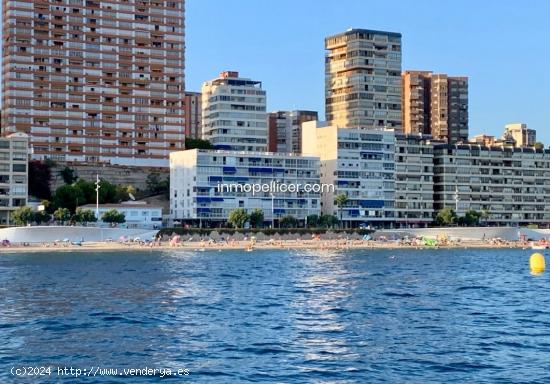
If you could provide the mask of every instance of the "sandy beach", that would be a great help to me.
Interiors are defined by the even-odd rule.
[[[211,250],[218,251],[239,249],[245,251],[284,249],[285,250],[315,250],[374,249],[454,249],[519,248],[525,249],[530,248],[529,243],[518,241],[483,241],[475,240],[451,241],[429,246],[400,241],[373,241],[340,239],[336,240],[277,240],[257,241],[245,240],[239,241],[215,242],[199,241],[172,243],[168,241],[143,243],[133,242],[85,242],[80,245],[68,243],[52,243],[21,245],[12,245],[5,247],[0,247],[0,253],[9,252],[49,252],[53,251],[70,252],[109,251],[143,251],[154,250],[173,251],[177,250],[196,251],[204,251]]]

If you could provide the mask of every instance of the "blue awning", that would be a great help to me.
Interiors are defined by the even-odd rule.
[[[271,168],[267,168],[253,167],[249,167],[249,172],[260,173],[272,173],[273,171],[273,169]]]
[[[384,201],[382,200],[360,200],[359,203],[360,206],[364,208],[380,208],[384,207]]]
[[[284,214],[285,212],[285,210],[283,209],[274,209],[274,213],[277,214]]]
[[[236,173],[237,169],[235,168],[237,167],[225,166],[223,168],[223,173],[226,174],[232,174]]]
[[[214,149],[219,150],[230,150],[232,149],[230,145],[214,145]]]
[[[211,202],[211,198],[209,197],[197,196],[196,199],[197,203],[204,203]]]
[[[212,182],[213,181],[222,181],[222,177],[220,176],[208,176],[208,181]]]

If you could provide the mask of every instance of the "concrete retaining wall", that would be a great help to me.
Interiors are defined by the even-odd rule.
[[[41,243],[67,239],[72,242],[85,241],[103,241],[109,239],[116,241],[122,236],[129,238],[139,237],[143,240],[153,238],[158,232],[157,230],[112,228],[53,226],[38,226],[34,227],[15,227],[0,229],[0,241],[7,239],[12,243]]]

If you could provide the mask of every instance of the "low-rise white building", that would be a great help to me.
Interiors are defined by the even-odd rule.
[[[191,225],[210,226],[220,226],[226,223],[231,211],[237,208],[243,208],[250,212],[255,209],[262,210],[267,224],[274,223],[276,227],[283,216],[291,216],[303,222],[308,215],[320,214],[320,192],[311,190],[316,186],[320,187],[319,166],[319,158],[314,156],[305,156],[281,153],[194,149],[170,153],[170,214],[173,221]]]
[[[18,208],[27,205],[28,199],[28,137],[26,134],[17,132],[5,137],[0,137],[0,225],[10,225],[10,214]]]
[[[137,202],[127,202],[129,203],[113,204],[99,204],[99,218],[101,218],[104,213],[112,209],[115,209],[119,212],[125,214],[125,223],[120,225],[120,227],[129,228],[147,228],[156,229],[162,227],[162,207],[145,204]],[[94,213],[96,210],[96,205],[92,204],[87,204],[79,208],[92,210]],[[100,220],[99,221],[99,225],[108,225]]]
[[[358,128],[345,128],[314,121],[302,123],[302,154],[320,156],[321,167],[320,171],[322,184],[333,184],[336,189],[322,194],[322,213],[341,216],[346,225],[355,227],[362,224],[380,227],[392,227],[395,221],[394,214],[395,188],[394,183],[394,146],[395,138],[393,130],[370,130]],[[335,197],[340,194],[345,194],[348,199],[347,203],[343,206],[341,212],[335,201]]]

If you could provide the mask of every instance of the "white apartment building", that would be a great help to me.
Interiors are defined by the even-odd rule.
[[[550,149],[538,150],[532,147],[496,146],[488,146],[476,144],[440,145],[435,144],[434,149],[434,208],[438,210],[447,207],[457,210],[458,216],[463,216],[468,209],[486,213],[487,217],[482,220],[489,225],[521,225],[536,224],[542,227],[550,227],[550,206],[548,199],[550,192]]]
[[[23,133],[15,133],[4,137],[0,137],[0,225],[10,225],[10,214],[18,208],[27,205],[28,197],[28,136]]]
[[[237,208],[245,208],[249,213],[256,208],[263,210],[265,223],[277,225],[282,217],[290,215],[304,223],[307,215],[320,214],[320,192],[307,191],[308,186],[319,185],[319,158],[314,156],[305,156],[281,153],[193,149],[170,154],[170,215],[173,221],[204,227],[211,226],[222,226],[226,223],[230,212]],[[272,190],[255,192],[236,189],[229,190],[221,185],[261,186]],[[296,190],[287,190],[281,186],[295,185]]]
[[[346,225],[354,227],[364,224],[379,227],[392,227],[395,220],[394,213],[395,188],[394,183],[394,146],[395,136],[393,130],[369,130],[357,128],[345,128],[315,121],[303,123],[302,128],[302,154],[307,155],[319,156],[321,164],[320,172],[322,184],[334,184],[335,192],[322,193],[322,213],[341,216]],[[340,213],[335,201],[335,197],[342,193],[347,195],[348,201]]]
[[[426,227],[432,222],[434,213],[433,178],[433,146],[429,136],[396,134],[395,141],[395,219],[397,227]]]
[[[216,149],[244,151],[266,151],[268,135],[266,107],[266,92],[261,87],[261,82],[239,77],[239,72],[227,71],[221,73],[218,78],[204,83],[202,87],[202,138],[210,141]]]

